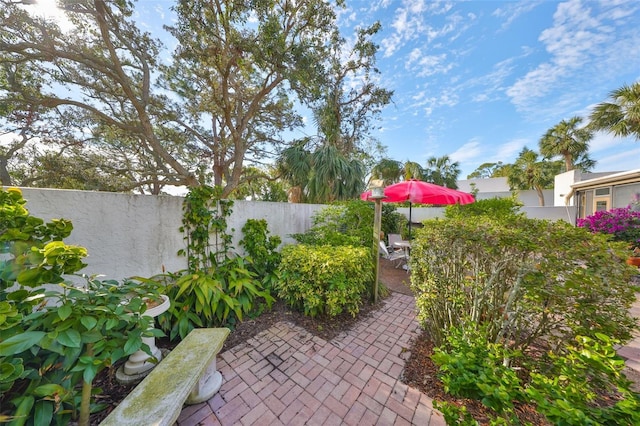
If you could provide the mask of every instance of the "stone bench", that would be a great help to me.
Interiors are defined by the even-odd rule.
[[[147,424],[171,426],[176,422],[184,404],[196,404],[210,399],[219,389],[222,383],[222,376],[216,369],[216,356],[222,348],[225,340],[230,332],[228,328],[207,328],[193,330],[160,362],[104,420],[100,425],[107,426],[143,425]]]

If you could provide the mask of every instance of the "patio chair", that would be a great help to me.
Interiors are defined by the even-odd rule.
[[[401,235],[399,234],[388,234],[388,243],[387,248],[390,252],[399,250],[399,248],[394,244],[397,242],[403,241]]]
[[[406,263],[407,258],[406,254],[404,250],[394,251],[389,252],[383,241],[380,241],[379,246],[379,252],[384,258],[394,263],[395,268],[401,267],[403,259]],[[394,262],[398,261],[397,263]]]

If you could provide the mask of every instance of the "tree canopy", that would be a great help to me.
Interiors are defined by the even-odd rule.
[[[449,188],[457,189],[457,182],[460,171],[459,162],[452,162],[449,156],[446,155],[441,157],[430,157],[427,161],[426,167],[423,172],[423,177],[426,181]]]
[[[514,163],[510,168],[507,180],[511,190],[523,190],[534,189],[538,196],[540,207],[545,205],[543,190],[552,187],[554,183],[554,177],[561,170],[562,162],[558,161],[546,161],[540,158],[538,153],[526,147],[524,147]]]
[[[640,140],[640,82],[636,82],[631,85],[625,85],[611,92],[608,100],[597,105],[590,116],[590,127],[595,130],[604,130],[610,132],[616,136],[633,136],[636,140]]]
[[[339,34],[333,5],[321,0],[259,0],[246,3],[227,0],[178,0],[174,6],[178,20],[165,30],[178,42],[173,52],[137,26],[133,2],[108,0],[60,1],[72,27],[67,30],[28,13],[27,9],[9,0],[0,0],[0,67],[10,72],[0,73],[0,117],[5,133],[27,127],[11,114],[34,111],[48,127],[70,118],[83,125],[74,127],[72,132],[48,139],[67,163],[75,154],[60,148],[60,143],[73,140],[76,153],[87,149],[97,170],[120,177],[126,188],[158,194],[164,186],[212,184],[223,187],[222,196],[227,196],[244,182],[256,182],[258,171],[293,144],[282,135],[304,124],[295,106],[308,104],[315,112],[323,138],[354,159],[363,159],[371,121],[389,101],[392,93],[373,84],[375,46],[369,37],[380,29],[378,24],[358,30],[351,58],[346,61],[339,60],[346,44]],[[19,158],[18,151],[27,147],[16,145],[17,151],[0,152],[0,172],[12,168],[3,158]],[[326,118],[338,112],[338,125],[333,131]],[[31,131],[41,145],[47,142],[32,124]],[[15,78],[24,70],[30,70],[32,77]],[[122,168],[114,169],[113,161],[118,160]]]
[[[593,136],[592,131],[587,127],[578,127],[582,122],[582,117],[575,116],[567,120],[563,120],[559,123],[548,130],[542,137],[539,142],[540,152],[547,160],[559,156],[563,158],[566,172],[577,168],[585,172],[593,168],[596,163],[588,156],[589,142]]]

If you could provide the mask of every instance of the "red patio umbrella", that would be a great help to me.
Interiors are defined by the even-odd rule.
[[[411,234],[411,209],[412,203],[441,205],[458,204],[469,204],[475,201],[473,195],[457,190],[418,180],[412,179],[387,186],[384,190],[385,198],[382,199],[383,202],[409,202],[410,211],[409,216],[409,238]],[[361,199],[368,200],[371,195],[371,191],[367,191],[361,194]]]

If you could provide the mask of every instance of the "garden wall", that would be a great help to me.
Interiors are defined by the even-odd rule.
[[[48,189],[23,188],[23,194],[27,202],[26,206],[33,215],[45,219],[64,218],[72,221],[74,230],[66,242],[88,248],[89,257],[85,260],[89,266],[82,271],[87,274],[101,274],[110,279],[120,279],[135,275],[147,277],[166,271],[177,271],[186,268],[186,260],[175,253],[184,246],[183,235],[179,230],[182,218],[182,197],[139,195],[99,192]],[[311,227],[313,214],[324,206],[317,204],[297,204],[249,201],[235,201],[232,214],[228,219],[229,231],[233,238],[232,245],[241,253],[238,242],[242,237],[241,229],[249,218],[267,220],[270,233],[281,237],[284,245],[295,242],[289,235],[304,232]],[[544,208],[524,207],[528,217],[568,220],[566,208]],[[444,215],[442,208],[414,208],[412,214],[414,222]],[[408,216],[408,208],[399,208],[398,211]]]
[[[87,274],[102,274],[109,279],[120,279],[135,275],[147,277],[166,271],[176,271],[186,268],[186,259],[175,254],[184,247],[183,235],[179,230],[182,218],[182,197],[140,195],[100,192],[46,189],[22,188],[23,194],[27,202],[26,206],[32,215],[45,219],[64,218],[72,221],[74,230],[66,242],[88,248],[89,257],[85,260],[88,266],[82,271]],[[242,237],[241,229],[249,218],[266,219],[271,234],[281,236],[285,245],[294,242],[289,234],[305,232],[311,225],[311,217],[322,205],[235,201],[228,223],[233,239],[233,246],[240,252],[238,242]]]

